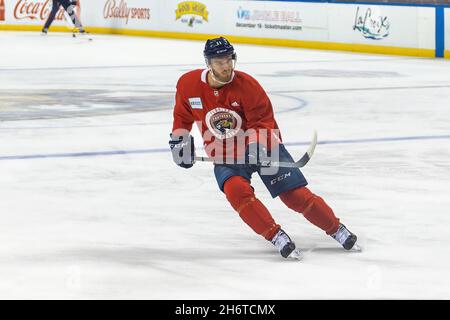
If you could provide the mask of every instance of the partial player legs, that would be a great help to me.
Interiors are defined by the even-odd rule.
[[[302,213],[305,218],[313,224],[323,230],[329,235],[331,235],[337,231],[339,226],[339,219],[337,218],[332,210],[325,202],[322,198],[314,194],[306,187],[299,187],[280,194],[280,199],[291,209],[297,212]]]
[[[58,1],[57,0],[53,0],[52,3],[52,9],[47,19],[42,31],[43,33],[47,33],[47,32],[55,17],[57,12],[58,12],[60,5]]]
[[[243,221],[253,229],[257,233],[261,235],[266,239],[270,241],[280,229],[280,225],[276,224],[273,218],[265,206],[256,198],[252,187],[251,186],[249,181],[240,176],[233,176],[226,181],[224,185],[224,192],[228,200],[232,206],[239,214]]]
[[[61,0],[61,2],[64,8],[68,14],[71,19],[74,26],[80,30],[80,32],[84,32],[81,22],[76,14],[75,9],[75,7],[73,3],[77,3],[76,2],[67,0]]]

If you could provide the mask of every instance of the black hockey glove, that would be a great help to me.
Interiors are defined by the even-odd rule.
[[[247,165],[251,167],[255,171],[259,169],[261,165],[261,162],[269,160],[268,159],[267,148],[263,145],[255,142],[247,145],[245,156],[245,160]]]
[[[191,168],[196,160],[194,160],[195,154],[195,150],[194,139],[191,135],[183,136],[177,136],[170,134],[171,140],[169,141],[169,145],[171,149],[174,162],[179,166],[185,168]]]

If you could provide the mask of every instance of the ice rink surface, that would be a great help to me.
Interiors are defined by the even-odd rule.
[[[186,71],[204,67],[202,53],[204,42],[94,35],[94,41],[73,38],[68,34],[50,34],[43,38],[37,33],[0,32],[0,299],[405,299],[450,299],[450,83],[450,61],[418,58],[293,49],[235,44],[238,56],[237,69],[251,74],[263,85],[272,101],[283,138],[294,158],[303,155],[314,129],[318,130],[319,142],[312,160],[303,169],[311,190],[324,198],[342,221],[359,237],[364,252],[345,252],[334,240],[312,225],[301,215],[290,210],[278,199],[272,199],[257,175],[251,180],[258,196],[305,254],[304,261],[285,261],[272,245],[256,234],[240,220],[217,187],[211,164],[199,162],[189,171],[178,167],[172,161],[167,142],[171,126],[176,80]],[[197,146],[201,146],[199,133],[194,129]]]

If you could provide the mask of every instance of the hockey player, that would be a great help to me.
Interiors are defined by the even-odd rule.
[[[293,162],[292,158],[282,143],[277,124],[274,118],[272,104],[264,90],[256,80],[246,73],[234,70],[237,57],[233,47],[224,37],[207,40],[204,49],[204,53],[207,69],[190,71],[181,76],[177,84],[175,101],[173,127],[169,143],[175,163],[184,168],[193,167],[195,154],[194,140],[190,132],[195,121],[203,137],[205,149],[209,156],[215,159],[214,172],[219,187],[231,205],[245,223],[258,234],[274,244],[283,257],[301,259],[302,253],[284,230],[276,223],[266,207],[257,199],[250,183],[252,174],[257,172],[273,198],[278,197],[291,209],[302,214],[309,221],[339,242],[347,250],[358,248],[356,244],[357,237],[343,225],[323,199],[308,189],[306,180],[299,168],[276,168],[275,172],[264,174],[260,162],[274,154],[278,155],[279,161]],[[236,143],[242,135],[244,143],[242,148]]]
[[[46,22],[42,30],[42,34],[47,34],[48,30],[54,19],[61,5],[69,16],[73,24],[80,34],[84,34],[87,32],[83,28],[79,18],[76,14],[75,9],[76,4],[77,6],[77,0],[52,0],[52,9]],[[75,37],[75,32],[74,35]]]

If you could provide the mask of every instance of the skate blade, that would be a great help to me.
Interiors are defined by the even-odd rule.
[[[82,39],[90,41],[93,41],[93,38],[88,36],[89,35],[83,34],[76,34],[74,33],[72,34],[73,38]]]
[[[303,255],[301,251],[297,249],[296,249],[291,252],[291,253],[288,257],[288,259],[292,260],[296,260],[298,261],[303,259]]]
[[[349,250],[352,252],[362,252],[363,250],[363,248],[359,245],[357,244],[359,243],[355,243],[351,249]]]

